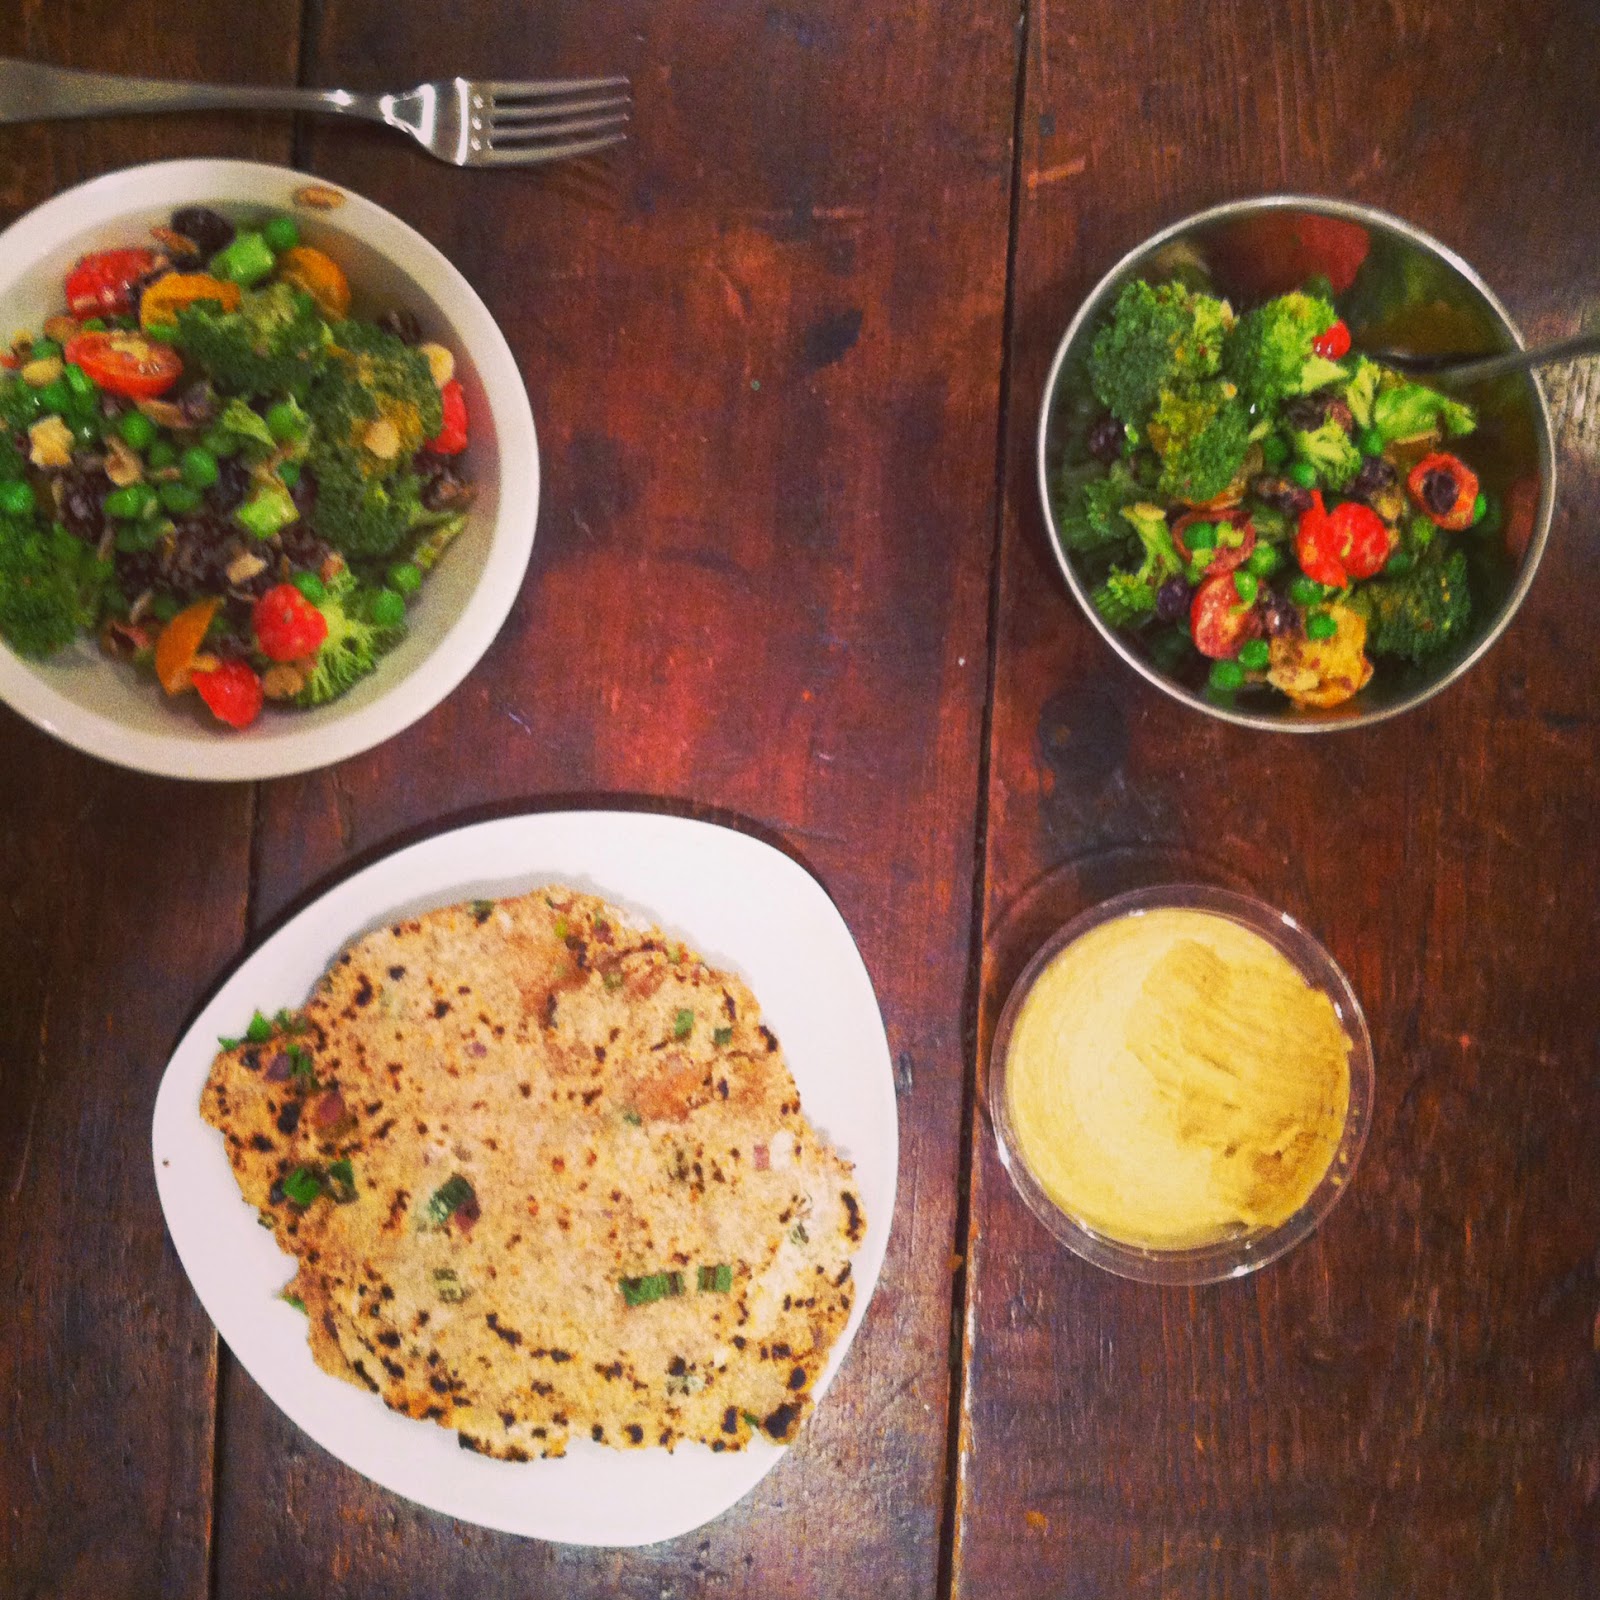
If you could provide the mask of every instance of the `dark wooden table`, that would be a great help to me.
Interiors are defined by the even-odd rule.
[[[1060,328],[1106,265],[1157,226],[1205,203],[1283,187],[1353,196],[1406,215],[1476,263],[1532,337],[1569,333],[1600,303],[1600,16],[1586,0],[1365,0],[1282,8],[1236,0],[713,5],[680,0],[395,5],[380,0],[92,0],[0,14],[0,51],[84,67],[386,88],[441,74],[629,73],[638,97],[637,137],[617,160],[544,174],[456,173],[381,132],[271,118],[132,120],[0,130],[0,209],[6,220],[80,178],[143,159],[214,153],[292,162],[367,192],[441,245],[482,293],[520,358],[541,432],[546,486],[532,568],[502,636],[447,702],[388,745],[319,774],[249,787],[161,782],[97,764],[0,711],[0,1595],[25,1599],[483,1596],[1580,1596],[1600,1582],[1600,848],[1595,839],[1600,393],[1593,365],[1550,375],[1561,493],[1547,562],[1515,627],[1468,680],[1399,722],[1311,741],[1251,736],[1169,703],[1116,661],[1075,612],[1046,546],[1030,470],[1040,383]],[[207,987],[281,910],[396,842],[468,817],[623,797],[768,829],[812,864],[857,935],[888,1022],[902,1109],[901,1187],[887,1267],[857,1345],[798,1446],[745,1501],[699,1533],[640,1552],[594,1552],[529,1543],[437,1517],[374,1487],[308,1444],[221,1349],[165,1238],[148,1158],[149,1111],[167,1055]],[[1191,1292],[1126,1285],[1057,1250],[1004,1180],[980,1101],[987,1041],[1008,982],[1050,926],[1121,886],[1180,874],[1249,885],[1320,932],[1366,1002],[1380,1068],[1374,1129],[1355,1190],[1310,1243],[1249,1281]]]

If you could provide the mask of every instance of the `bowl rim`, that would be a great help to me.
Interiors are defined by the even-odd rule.
[[[310,183],[342,194],[336,226],[359,235],[402,275],[417,282],[419,262],[436,299],[443,297],[490,405],[499,473],[499,502],[481,575],[438,641],[404,679],[348,714],[310,727],[280,726],[264,737],[230,740],[224,732],[135,728],[66,697],[0,641],[0,699],[34,725],[79,750],[122,767],[160,776],[199,781],[247,781],[292,775],[333,765],[391,738],[428,713],[465,679],[495,639],[520,591],[531,555],[540,496],[540,458],[531,406],[515,357],[492,315],[464,275],[424,236],[386,208],[337,182],[287,166],[243,160],[186,157],[116,169],[62,191],[23,214],[0,234],[0,257],[30,265],[103,217],[108,223],[124,212],[179,203],[274,205],[293,210],[292,191]]]
[[[1320,941],[1294,917],[1249,894],[1197,882],[1178,882],[1130,890],[1093,905],[1068,921],[1044,942],[1011,986],[989,1049],[986,1102],[1000,1160],[1024,1204],[1058,1241],[1079,1258],[1121,1277],[1145,1283],[1194,1286],[1243,1278],[1283,1256],[1317,1230],[1351,1185],[1368,1137],[1374,1112],[1376,1070],[1370,1033],[1362,1006],[1347,976]],[[1015,1024],[1042,971],[1066,948],[1094,929],[1117,920],[1163,909],[1185,909],[1219,915],[1263,937],[1291,962],[1307,982],[1330,997],[1349,1038],[1349,1089],[1344,1128],[1327,1169],[1300,1208],[1276,1226],[1241,1238],[1175,1250],[1132,1245],[1098,1231],[1076,1218],[1047,1193],[1028,1168],[1015,1133],[1006,1092],[1009,1047]]]
[[[1127,250],[1085,296],[1058,344],[1043,389],[1036,445],[1037,486],[1050,546],[1069,589],[1087,619],[1118,656],[1148,682],[1186,706],[1235,725],[1268,731],[1301,734],[1336,732],[1375,725],[1417,707],[1447,688],[1476,664],[1506,630],[1525,599],[1543,557],[1552,521],[1556,482],[1554,438],[1547,398],[1537,372],[1528,371],[1533,394],[1542,491],[1532,533],[1516,578],[1495,621],[1469,652],[1440,677],[1387,706],[1340,715],[1285,716],[1218,705],[1178,683],[1136,653],[1098,614],[1062,546],[1050,494],[1048,456],[1050,422],[1067,353],[1089,313],[1106,288],[1147,253],[1197,227],[1263,211],[1297,209],[1390,229],[1445,261],[1476,289],[1519,349],[1527,347],[1520,329],[1488,284],[1459,254],[1414,224],[1374,206],[1331,197],[1283,192],[1224,202],[1184,216]]]

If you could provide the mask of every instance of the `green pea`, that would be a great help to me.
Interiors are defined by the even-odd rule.
[[[423,578],[422,570],[414,563],[401,563],[390,567],[387,577],[390,586],[403,595],[414,593],[420,588]]]
[[[1317,612],[1306,620],[1306,636],[1313,641],[1323,641],[1331,638],[1338,632],[1336,620],[1326,612]]]
[[[23,480],[17,480],[0,485],[0,512],[13,516],[27,516],[36,509],[36,499],[34,491],[29,483]]]
[[[1244,668],[1235,660],[1218,660],[1213,663],[1209,675],[1209,683],[1212,688],[1223,692],[1236,690],[1242,686],[1245,680]]]
[[[1259,577],[1267,577],[1277,571],[1281,564],[1282,558],[1278,550],[1273,546],[1259,542],[1245,562],[1247,570]]]
[[[406,605],[403,595],[387,588],[377,592],[372,599],[370,607],[371,622],[381,627],[395,627],[405,619]]]
[[[279,215],[270,219],[263,229],[263,236],[268,246],[277,254],[298,246],[300,238],[298,228],[293,219],[285,215]]]
[[[104,498],[103,507],[107,515],[124,520],[140,519],[155,501],[155,493],[144,483],[133,483],[113,490]]]
[[[1473,507],[1472,522],[1474,526],[1483,520],[1488,510],[1488,500],[1486,494],[1481,491],[1476,496]]]
[[[180,330],[175,324],[163,323],[152,323],[145,331],[151,340],[159,343],[172,344],[178,339]]]
[[[161,484],[156,492],[162,509],[175,516],[185,515],[198,509],[202,503],[202,496],[199,490],[182,481],[169,481]]]
[[[287,487],[293,488],[300,480],[302,469],[301,463],[293,460],[285,460],[279,464],[276,470],[280,481]]]
[[[154,443],[158,435],[157,426],[151,419],[137,409],[130,409],[121,415],[116,424],[117,432],[124,442],[134,450],[144,451]]]
[[[226,429],[214,425],[202,435],[201,443],[215,458],[226,458],[236,454],[241,445],[241,439]]]
[[[1307,576],[1297,576],[1289,586],[1290,599],[1294,604],[1304,607],[1316,604],[1322,598],[1322,586]]]
[[[195,488],[202,490],[216,484],[220,474],[216,455],[209,449],[203,446],[193,446],[183,451],[179,460],[183,481]]]
[[[299,437],[305,431],[306,415],[291,401],[280,401],[271,406],[265,414],[266,425],[274,440],[280,443],[287,443]]]
[[[98,387],[83,369],[75,363],[68,363],[64,366],[63,378],[72,394],[80,399],[92,399],[98,395]]]
[[[305,599],[314,604],[319,603],[326,598],[326,586],[316,573],[309,571],[303,571],[293,574],[291,581]]]
[[[1295,461],[1288,466],[1286,475],[1295,484],[1304,488],[1315,488],[1317,480],[1315,469],[1310,463],[1303,461]]]
[[[62,356],[63,348],[59,342],[48,338],[41,338],[33,342],[30,348],[30,360],[42,360]]]
[[[1234,585],[1241,604],[1245,606],[1252,605],[1257,597],[1259,586],[1259,578],[1247,569],[1234,571]]]
[[[64,380],[58,378],[38,388],[36,392],[42,412],[60,414],[70,406],[72,395]]]
[[[1263,671],[1270,665],[1270,647],[1266,641],[1261,639],[1251,639],[1242,646],[1238,659],[1240,666],[1249,671]]]
[[[1285,463],[1289,455],[1289,448],[1286,442],[1280,435],[1273,433],[1266,436],[1261,442],[1264,464],[1270,470],[1276,470]]]
[[[84,321],[81,325],[82,332],[99,332],[106,331],[107,323],[101,318],[91,318]]]
[[[1382,454],[1386,442],[1383,434],[1373,427],[1361,429],[1357,437],[1358,447],[1364,455],[1377,456]]]
[[[1480,492],[1479,503],[1475,503],[1475,520],[1473,527],[1481,534],[1491,534],[1499,531],[1503,525],[1504,517],[1503,504],[1499,496]]]
[[[152,470],[164,470],[178,464],[179,457],[177,447],[170,441],[164,438],[157,438],[148,449],[146,460]]]
[[[1410,551],[1403,549],[1396,549],[1389,557],[1383,569],[1385,575],[1402,576],[1414,569],[1415,557]]]
[[[1183,530],[1182,539],[1191,551],[1215,549],[1217,541],[1217,528],[1209,522],[1196,522]]]

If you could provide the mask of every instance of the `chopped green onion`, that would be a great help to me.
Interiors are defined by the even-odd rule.
[[[670,1288],[670,1278],[677,1275],[663,1272],[632,1278],[625,1277],[619,1280],[619,1287],[628,1306],[635,1306],[655,1302],[675,1292]]]
[[[684,1008],[678,1010],[675,1017],[673,1033],[676,1039],[686,1038],[692,1030],[694,1023],[694,1014],[692,1010]]]
[[[322,1192],[321,1181],[311,1170],[303,1166],[295,1169],[283,1182],[283,1192],[290,1201],[301,1208],[309,1207]]]
[[[311,1056],[298,1043],[290,1043],[287,1048],[291,1075],[303,1078],[315,1084],[315,1071]]]
[[[558,915],[554,922],[554,934],[557,939],[565,941],[569,935],[570,927],[568,920],[565,915]]]
[[[444,1226],[457,1211],[475,1199],[475,1192],[470,1182],[460,1174],[454,1174],[431,1195],[426,1207],[426,1220],[436,1226]]]
[[[615,991],[623,985],[622,975],[613,971],[607,971],[603,977],[603,988],[608,991]]]
[[[330,1182],[332,1197],[340,1204],[355,1200],[357,1192],[355,1186],[352,1162],[347,1158],[343,1158],[331,1164],[327,1170],[327,1177]]]
[[[642,1125],[642,1119],[639,1113],[635,1110],[631,1108],[627,1108],[622,1113],[623,1120],[629,1125],[638,1127]]]
[[[719,1027],[713,1030],[713,1042],[715,1047],[720,1048],[727,1046],[732,1040],[734,1031],[732,1027]]]
[[[454,1304],[462,1302],[467,1296],[467,1291],[462,1287],[455,1271],[449,1268],[436,1268],[433,1272],[433,1278],[439,1299],[446,1303]]]
[[[699,1293],[709,1292],[726,1293],[731,1291],[732,1281],[732,1270],[729,1264],[721,1263],[711,1267],[701,1266],[697,1272],[697,1285]]]
[[[486,919],[493,911],[495,907],[495,901],[488,899],[476,899],[471,902],[471,911],[480,922]]]
[[[264,1043],[271,1039],[273,1032],[272,1023],[258,1011],[253,1014],[246,1033],[246,1037],[250,1043]]]
[[[285,1289],[280,1295],[279,1298],[303,1314],[306,1314],[307,1310],[305,1303],[299,1296]]]
[[[797,1221],[790,1231],[789,1237],[791,1241],[797,1244],[804,1244],[809,1242],[809,1235],[803,1223]]]
[[[274,1014],[273,1023],[274,1027],[279,1030],[292,1033],[300,1033],[305,1031],[306,1025],[304,1021],[286,1008],[282,1008]]]

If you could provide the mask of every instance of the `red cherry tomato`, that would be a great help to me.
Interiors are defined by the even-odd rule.
[[[132,287],[155,267],[156,257],[152,251],[138,248],[108,250],[81,258],[64,281],[69,308],[76,317],[124,315],[132,306]]]
[[[1439,527],[1451,531],[1460,531],[1472,525],[1479,488],[1479,478],[1459,458],[1446,452],[1434,452],[1422,458],[1407,477],[1407,487],[1413,501],[1424,514]],[[1434,485],[1442,485],[1444,490],[1454,489],[1454,498],[1444,510],[1437,509],[1443,498],[1435,500]]]
[[[439,433],[426,443],[425,449],[437,455],[452,455],[461,452],[468,442],[468,417],[464,392],[459,381],[452,379],[441,388],[442,423]]]
[[[1362,579],[1377,575],[1388,561],[1394,542],[1389,527],[1373,509],[1354,501],[1341,504],[1327,516],[1333,533],[1334,547],[1349,578]]]
[[[1244,605],[1237,590],[1233,574],[1229,572],[1208,577],[1197,589],[1191,604],[1190,621],[1193,642],[1201,653],[1213,659],[1233,659],[1248,640],[1261,635],[1262,621],[1256,607]]]
[[[1195,552],[1190,550],[1183,536],[1186,529],[1195,523],[1204,522],[1214,525],[1226,523],[1243,532],[1242,542],[1236,547],[1225,545],[1219,540],[1205,569],[1207,576],[1214,576],[1230,572],[1243,565],[1255,548],[1256,532],[1247,512],[1237,509],[1218,513],[1195,510],[1181,516],[1172,528],[1174,542],[1185,563],[1193,560]]]
[[[260,714],[264,700],[263,682],[246,662],[235,658],[222,661],[212,670],[192,672],[192,682],[207,706],[218,719],[236,728],[247,727]]]
[[[151,399],[169,390],[182,374],[182,359],[176,351],[137,332],[116,330],[81,333],[69,340],[65,348],[65,359],[78,366],[105,391],[134,399]]]
[[[320,648],[328,633],[327,618],[291,583],[282,583],[269,590],[256,601],[252,614],[252,623],[259,649],[270,659],[277,662],[295,661],[311,655]]]
[[[1351,346],[1351,337],[1347,325],[1339,319],[1327,331],[1313,340],[1312,348],[1316,354],[1330,360],[1337,360],[1348,352]]]
[[[1333,588],[1344,588],[1347,583],[1347,575],[1340,553],[1340,545],[1330,517],[1325,509],[1320,491],[1313,491],[1313,505],[1301,514],[1297,527],[1295,546],[1298,561],[1305,574],[1317,582]]]

